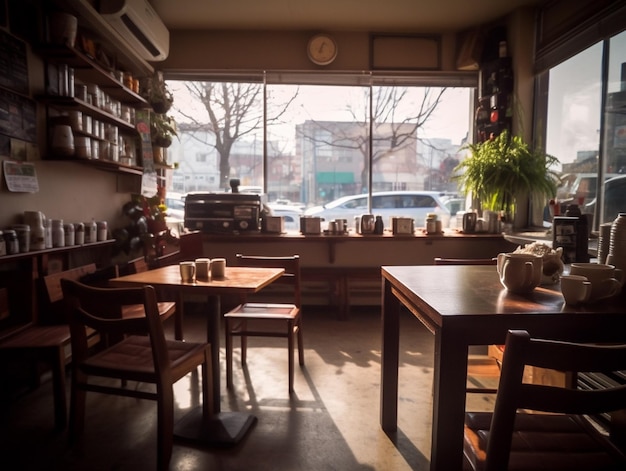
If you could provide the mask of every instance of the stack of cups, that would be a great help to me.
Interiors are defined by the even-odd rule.
[[[606,259],[606,263],[614,266],[619,269],[626,270],[626,213],[620,213],[613,222],[611,227],[609,249],[608,255]]]
[[[603,264],[605,263],[609,252],[610,240],[611,235],[612,223],[605,223],[600,225],[600,228],[598,242],[598,251],[597,255],[598,263]]]

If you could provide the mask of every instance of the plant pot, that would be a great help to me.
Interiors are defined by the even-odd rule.
[[[152,147],[152,151],[154,163],[161,164],[165,162],[164,154],[164,150],[161,146],[155,145]]]
[[[166,102],[155,102],[151,103],[151,105],[155,113],[159,114],[163,114],[167,113],[170,109],[172,105],[172,103],[168,101],[164,101]]]

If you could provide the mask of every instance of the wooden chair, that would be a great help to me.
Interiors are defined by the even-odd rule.
[[[174,318],[174,335],[176,340],[184,340],[183,325],[184,309],[183,304],[180,298],[180,294],[171,294],[159,292],[159,299],[157,305],[161,319],[164,321],[172,317]],[[133,273],[146,272],[149,268],[148,264],[143,257],[129,262],[130,271]],[[139,305],[133,306],[124,306],[124,317],[138,317],[143,316],[142,309],[143,307]]]
[[[514,470],[625,470],[626,460],[623,450],[619,451],[610,440],[591,424],[584,414],[594,414],[622,409],[626,403],[626,386],[608,386],[604,389],[588,390],[522,383],[524,367],[528,365],[570,372],[608,372],[626,369],[626,345],[609,346],[585,345],[550,340],[534,339],[525,331],[509,331],[506,342],[502,370],[494,412],[466,413],[464,452],[467,463],[475,470],[498,471],[509,469]],[[549,413],[529,413],[529,411],[540,411]]]
[[[52,374],[53,396],[55,426],[60,429],[64,428],[67,422],[67,411],[65,385],[65,366],[70,360],[70,331],[63,314],[62,303],[63,298],[60,286],[60,280],[64,278],[76,280],[83,276],[96,270],[95,263],[44,276],[43,287],[45,294],[36,322],[32,322],[18,327],[0,339],[0,350],[12,352],[35,352],[37,360],[48,365]],[[2,317],[9,316],[9,290],[3,287],[0,291],[0,306],[2,306]],[[98,341],[97,337],[89,336],[90,346]]]
[[[286,337],[288,342],[289,382],[289,393],[293,392],[294,374],[294,344],[297,337],[299,364],[304,365],[303,337],[301,326],[301,285],[300,260],[298,255],[281,257],[252,256],[237,254],[236,258],[239,265],[256,267],[279,268],[284,268],[284,275],[273,283],[289,285],[293,295],[293,303],[254,303],[244,299],[242,303],[227,313],[225,319],[227,382],[229,388],[233,387],[232,369],[233,351],[233,337],[238,335],[241,339],[241,358],[242,366],[246,364],[247,336],[274,337]],[[281,329],[275,328],[276,324],[280,325]],[[263,325],[271,327],[263,329]]]
[[[202,366],[202,380],[203,407],[208,408],[212,404],[211,389],[212,379],[210,345],[203,343],[194,343],[165,339],[162,323],[158,311],[156,292],[152,286],[136,288],[101,288],[88,286],[74,281],[62,280],[62,285],[67,305],[73,355],[70,412],[70,441],[75,442],[80,441],[84,430],[86,395],[87,391],[155,400],[157,404],[158,425],[157,430],[157,457],[158,469],[163,470],[168,468],[173,446],[174,398],[173,383]],[[90,328],[109,338],[124,338],[120,341],[100,350],[90,349],[87,343],[86,328]],[[125,305],[143,305],[144,317],[122,318],[121,311]],[[156,392],[123,387],[127,381],[156,384]],[[94,377],[121,380],[122,387],[115,386],[116,382],[91,381]]]
[[[148,270],[148,265],[144,258],[141,257],[124,264],[117,264],[98,269],[81,277],[78,281],[84,284],[95,287],[109,287],[109,280],[124,274],[142,272]],[[177,301],[170,301],[160,300],[158,303],[158,310],[163,322],[173,316],[175,324],[175,340],[184,340],[183,327],[183,309]],[[123,318],[143,317],[143,306],[139,305],[123,306]],[[177,299],[179,297],[173,296]]]

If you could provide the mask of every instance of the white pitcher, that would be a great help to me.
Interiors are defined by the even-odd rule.
[[[534,254],[516,253],[500,253],[497,257],[497,269],[501,284],[510,291],[516,293],[527,293],[531,291],[540,284],[542,275],[543,262],[542,257]]]

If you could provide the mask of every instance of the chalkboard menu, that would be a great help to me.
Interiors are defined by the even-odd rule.
[[[29,91],[27,59],[25,42],[0,29],[0,134],[5,136],[31,142],[36,142],[36,103],[28,97]],[[7,141],[7,137],[0,137],[4,154]]]
[[[29,94],[28,73],[26,47],[25,43],[4,30],[0,30],[0,86],[4,87],[25,95]]]

